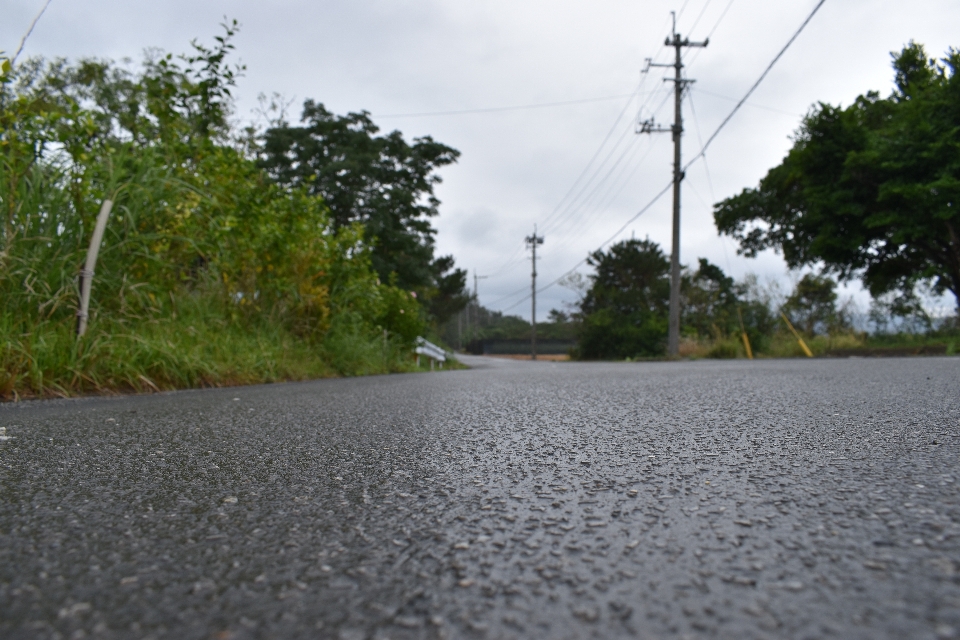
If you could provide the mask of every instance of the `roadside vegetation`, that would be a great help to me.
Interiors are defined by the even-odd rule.
[[[747,358],[747,343],[754,357],[806,357],[793,329],[815,356],[955,354],[960,348],[960,335],[954,318],[931,318],[917,301],[906,306],[900,297],[889,295],[874,299],[868,312],[856,309],[851,301],[839,298],[836,279],[808,272],[798,279],[790,291],[782,291],[776,282],[763,283],[752,275],[738,282],[705,259],[699,259],[695,270],[687,267],[682,270],[680,356],[690,358]],[[563,283],[578,294],[578,301],[566,311],[551,310],[546,321],[537,323],[538,340],[569,340],[571,358],[591,360],[656,359],[665,357],[669,298],[669,260],[657,244],[648,240],[627,240],[614,245],[606,252],[596,252],[589,258],[595,272],[589,276],[575,275]],[[470,340],[517,341],[530,339],[530,324],[526,320],[472,305]],[[461,324],[448,323],[445,328],[448,341],[454,345]]]
[[[310,100],[304,107],[305,128],[293,127],[279,117],[260,128],[238,124],[232,110],[232,90],[243,68],[230,62],[235,22],[210,47],[194,42],[191,53],[179,57],[151,50],[138,68],[102,60],[0,60],[0,399],[124,390],[141,391],[413,370],[413,339],[427,334],[466,303],[465,272],[455,269],[452,256],[434,257],[432,217],[440,204],[433,195],[437,169],[456,160],[457,151],[426,138],[409,145],[398,131],[381,137],[366,113],[337,117]],[[83,338],[77,338],[78,281],[98,212],[105,199],[114,203],[95,271],[89,326]],[[305,162],[295,171],[283,162],[294,154]]]

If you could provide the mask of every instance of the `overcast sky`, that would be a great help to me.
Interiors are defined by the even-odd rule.
[[[248,68],[238,87],[237,117],[252,120],[258,94],[278,92],[291,101],[294,121],[304,98],[315,98],[337,114],[368,109],[383,130],[399,129],[409,138],[428,135],[463,152],[458,164],[443,169],[437,243],[440,254],[452,253],[461,267],[489,278],[480,281],[481,303],[529,318],[529,301],[519,303],[530,283],[530,262],[522,241],[538,223],[546,241],[539,251],[538,284],[546,284],[563,274],[618,230],[671,180],[672,148],[669,134],[638,135],[633,132],[639,113],[668,125],[672,119],[671,83],[663,82],[664,68],[641,75],[646,57],[663,63],[673,52],[662,45],[670,30],[670,11],[677,11],[677,32],[698,41],[710,35],[709,47],[688,52],[685,74],[696,81],[685,104],[684,157],[692,157],[812,10],[818,0],[590,0],[370,0],[366,1],[172,0],[151,3],[114,0],[53,0],[25,46],[24,55],[138,59],[146,46],[183,53],[193,38],[210,43],[225,15],[241,22],[236,55]],[[689,265],[704,256],[738,278],[749,272],[790,285],[791,277],[780,257],[772,253],[753,259],[738,257],[733,241],[717,237],[710,205],[753,185],[784,156],[802,115],[817,101],[846,105],[866,90],[892,91],[890,53],[913,39],[938,56],[960,43],[960,7],[955,0],[829,0],[709,149],[705,161],[692,166],[683,185],[682,262]],[[13,52],[44,0],[5,0],[0,30],[0,50]],[[619,236],[647,237],[669,248],[671,199],[668,193]],[[538,297],[538,318],[576,298],[571,291],[555,285]]]

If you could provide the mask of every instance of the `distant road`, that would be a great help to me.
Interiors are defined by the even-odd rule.
[[[378,638],[960,638],[960,358],[640,363],[557,363],[465,358],[475,369],[127,397],[34,402],[0,406],[0,531],[0,634],[1,638]]]

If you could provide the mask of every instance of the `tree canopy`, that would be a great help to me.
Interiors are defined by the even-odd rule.
[[[810,335],[819,333],[826,334],[843,328],[848,323],[843,314],[838,311],[836,303],[838,298],[835,281],[828,277],[807,272],[797,283],[793,291],[783,304],[783,311],[797,328]]]
[[[659,356],[665,352],[669,301],[669,261],[658,244],[648,239],[640,241],[631,239],[611,246],[607,252],[597,251],[590,255],[588,262],[594,269],[574,319],[579,325],[580,353],[583,358],[623,358]],[[745,330],[753,344],[764,344],[777,323],[766,304],[752,296],[748,282],[738,283],[706,259],[699,258],[696,271],[682,266],[681,287],[681,330],[684,337],[693,340],[722,340]]]
[[[323,104],[308,100],[304,103],[300,127],[282,123],[265,131],[260,164],[276,182],[289,187],[301,187],[322,198],[329,207],[334,224],[339,227],[359,223],[363,225],[365,238],[372,246],[372,263],[380,278],[425,296],[434,318],[441,322],[467,304],[466,272],[455,268],[452,256],[434,258],[434,230],[429,219],[438,213],[439,202],[434,193],[434,186],[442,181],[436,170],[455,162],[460,152],[425,136],[408,143],[399,130],[378,136],[379,129],[366,111],[339,116],[328,111]]]
[[[607,252],[595,251],[588,259],[588,264],[596,269],[591,278],[591,284],[580,304],[582,319],[580,347],[583,358],[617,358],[659,355],[663,350],[666,337],[669,300],[669,261],[655,241],[630,239],[613,245]]]
[[[936,292],[952,291],[960,308],[960,79],[960,52],[952,48],[940,62],[929,58],[921,45],[912,42],[893,58],[896,88],[887,99],[874,92],[862,95],[846,108],[820,103],[805,117],[783,162],[769,171],[758,186],[716,204],[714,214],[718,230],[739,240],[741,254],[752,256],[770,247],[781,252],[790,267],[821,264],[844,280],[860,276],[874,296],[896,291],[909,298],[918,282],[930,282]]]

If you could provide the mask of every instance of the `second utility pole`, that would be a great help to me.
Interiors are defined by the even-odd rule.
[[[481,317],[478,293],[478,279],[485,279],[489,276],[478,276],[475,268],[474,271],[474,283],[473,298],[475,309],[475,316],[474,320],[475,332],[479,332],[480,326],[480,315]],[[469,302],[468,304],[468,332],[469,330]]]
[[[707,47],[708,40],[701,42],[692,42],[676,33],[675,14],[672,38],[668,37],[665,42],[665,46],[673,46],[675,50],[675,62],[671,64],[654,64],[648,59],[647,67],[674,67],[676,77],[664,79],[675,83],[675,118],[674,125],[668,129],[655,127],[652,119],[641,123],[640,133],[664,132],[669,130],[672,134],[674,146],[672,240],[668,338],[668,355],[677,356],[679,352],[680,308],[680,209],[681,182],[684,176],[681,165],[681,136],[683,131],[682,118],[682,97],[685,86],[694,80],[682,79],[682,47]]]
[[[525,242],[531,246],[532,252],[532,283],[531,287],[532,301],[532,314],[531,353],[531,359],[536,360],[536,259],[536,249],[538,244],[543,244],[544,238],[537,235],[536,224],[534,234],[525,238]]]

